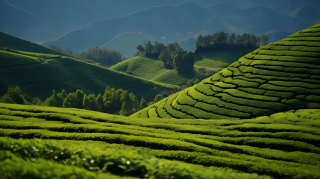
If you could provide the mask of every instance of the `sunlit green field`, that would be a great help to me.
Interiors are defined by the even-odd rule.
[[[48,165],[54,167],[54,171],[48,171],[47,175],[60,175],[73,176],[82,173],[94,178],[96,173],[103,176],[110,174],[135,177],[158,178],[217,178],[269,178],[250,173],[270,176],[274,178],[320,178],[320,154],[319,109],[308,109],[276,114],[269,116],[241,120],[235,119],[205,120],[201,119],[145,118],[135,118],[119,116],[79,109],[72,109],[38,106],[7,104],[0,103],[0,137],[1,162],[9,165],[0,169],[8,175],[17,176],[16,172],[26,171],[30,176],[45,175],[40,172],[48,170]]]
[[[126,60],[115,65],[109,68],[111,69],[123,72],[126,72],[139,77],[150,80],[162,83],[171,84],[181,85],[186,84],[187,80],[193,78],[198,78],[202,79],[208,77],[217,72],[221,70],[221,68],[209,68],[204,66],[200,66],[194,65],[195,73],[191,74],[179,74],[173,69],[166,69],[162,67],[162,63],[156,58],[152,58],[146,57],[138,56]],[[199,68],[207,69],[208,74],[202,74],[198,72]]]

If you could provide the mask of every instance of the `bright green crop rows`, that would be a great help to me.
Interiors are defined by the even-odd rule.
[[[296,33],[285,39],[279,41],[259,48],[243,57],[218,73],[196,85],[169,97],[132,115],[132,117],[138,117],[142,118],[153,117],[167,118],[169,116],[173,118],[188,119],[192,118],[205,119],[241,118],[243,119],[274,114],[274,113],[292,110],[313,108],[320,109],[320,23],[305,30]]]
[[[234,119],[213,119],[209,120],[197,119],[132,118],[78,109],[72,109],[38,106],[7,104],[0,104],[0,136],[5,136],[13,138],[42,138],[46,144],[37,144],[33,141],[20,141],[5,139],[1,139],[1,150],[9,150],[10,156],[15,155],[25,162],[32,158],[42,157],[46,160],[54,161],[54,155],[59,157],[60,149],[52,155],[47,153],[37,154],[32,153],[32,146],[38,145],[43,148],[50,146],[59,147],[58,143],[65,144],[64,148],[71,153],[65,156],[60,162],[69,164],[74,160],[76,167],[96,167],[78,159],[85,155],[95,161],[99,161],[100,152],[95,152],[97,147],[104,151],[108,148],[131,150],[151,156],[210,167],[204,172],[197,173],[198,169],[192,170],[190,165],[187,173],[193,176],[202,173],[207,176],[216,176],[215,172],[224,179],[234,175],[234,178],[248,178],[257,176],[245,174],[241,175],[237,171],[267,175],[277,178],[320,178],[320,132],[319,109],[304,109],[255,118],[242,120]],[[165,172],[174,171],[170,175],[182,175],[178,169],[170,168],[170,162],[162,167]],[[28,151],[18,155],[11,146],[17,146],[22,153],[27,150],[33,154],[30,158]],[[95,147],[78,150],[75,145],[89,146],[91,142]],[[148,172],[152,164],[141,161],[148,170],[143,172]],[[127,152],[119,153],[123,158],[127,158]],[[79,151],[76,157],[72,157],[73,151]],[[49,149],[34,148],[44,152]],[[233,170],[224,171],[219,168],[228,168]],[[99,163],[100,168],[94,168],[100,171],[103,165]],[[137,177],[134,173],[127,175]],[[130,171],[125,164],[124,169]],[[188,178],[188,177],[175,176],[179,178]],[[59,140],[58,142],[52,141],[52,139]],[[86,151],[90,154],[81,154]],[[200,178],[195,176],[190,178]]]

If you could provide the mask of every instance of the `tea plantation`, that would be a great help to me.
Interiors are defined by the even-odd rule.
[[[304,109],[244,120],[232,119],[213,119],[209,120],[199,119],[187,119],[133,118],[71,108],[61,108],[0,103],[0,159],[2,164],[0,168],[7,178],[15,178],[29,176],[35,178],[72,178],[96,178],[122,176],[145,178],[256,178],[320,178],[320,164],[319,109]]]
[[[320,109],[320,23],[304,30],[289,36],[289,37],[262,47],[244,56],[223,70],[204,80],[200,84],[190,87],[132,115],[132,117],[138,117],[142,118],[153,117],[168,118],[193,119],[197,118],[206,119],[214,119],[237,118],[246,119],[259,116],[268,116],[275,113],[291,110],[314,108]]]
[[[223,70],[194,86],[172,95],[128,117],[80,109],[0,103],[0,176],[6,179],[27,178],[43,179],[48,178],[105,178],[194,179],[320,179],[320,27],[320,23],[277,42],[262,47],[246,55]],[[98,90],[100,85],[105,87],[106,82],[135,90],[149,89],[160,84],[155,82],[145,83],[142,79],[81,62],[74,59],[56,54],[49,56],[37,53],[0,51],[1,58],[0,77],[0,84],[24,83],[31,89],[29,93],[40,93],[48,88],[51,92],[53,86],[57,89],[72,85],[87,91],[84,84]],[[46,87],[46,81],[55,79],[58,81],[52,81]],[[36,88],[30,88],[36,84]]]

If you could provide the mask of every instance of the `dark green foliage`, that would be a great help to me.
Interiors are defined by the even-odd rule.
[[[194,81],[194,85],[198,84],[199,82],[200,84],[200,81],[197,77]]]
[[[0,98],[0,102],[7,103],[26,104],[28,103],[25,99],[25,95],[22,91],[19,86],[8,86],[8,90],[6,94]]]
[[[164,94],[159,94],[155,96],[154,103],[158,102],[164,98],[163,95]]]
[[[148,105],[144,98],[143,99],[143,95],[141,98],[140,105],[140,109],[144,109],[144,108],[148,107]]]
[[[64,89],[58,94],[54,88],[53,91],[52,96],[48,97],[43,103],[38,97],[34,97],[30,104],[39,106],[41,105],[57,107],[86,109],[90,110],[113,114],[119,114],[122,110],[122,114],[127,116],[132,114],[138,111],[143,108],[147,107],[147,104],[143,97],[141,103],[133,93],[128,94],[128,91],[120,89],[116,90],[113,88],[107,87],[103,95],[99,93],[97,97],[94,93],[90,94],[86,94],[81,90],[77,89],[76,92],[67,93]],[[25,102],[21,104],[29,104],[23,97],[24,95],[19,87],[9,87],[9,92],[0,98],[0,102],[5,103],[16,103],[21,101],[22,98]],[[19,97],[20,94],[21,100]],[[122,96],[125,95],[125,97]]]
[[[122,104],[122,107],[120,113],[120,115],[128,116],[133,113],[133,108],[134,104],[132,103],[134,103],[131,99],[129,94],[128,91],[125,90],[122,94],[122,98],[121,96],[120,100]]]
[[[42,101],[37,97],[34,97],[31,103],[33,105],[42,105]]]
[[[176,71],[180,74],[193,73],[194,69],[193,64],[194,66],[194,62],[195,62],[193,53],[191,51],[187,52],[181,49],[180,50],[176,56],[175,55],[174,62],[174,67]]]
[[[120,62],[124,59],[120,53],[121,52],[113,50],[102,48],[104,47],[98,48],[100,47],[95,47],[93,48],[89,47],[84,51],[79,53],[74,56],[84,59],[87,59],[92,60],[98,63],[102,66],[108,66],[116,64]]]
[[[252,48],[257,48],[261,43],[261,45],[265,45],[269,43],[268,37],[267,36],[263,34],[264,35],[260,38],[259,36],[255,36],[254,34],[243,33],[242,35],[238,34],[236,38],[234,33],[229,36],[228,33],[226,33],[222,31],[218,32],[213,35],[204,35],[206,36],[199,35],[199,36],[196,41],[196,48],[195,52],[211,50],[218,49],[231,49]]]

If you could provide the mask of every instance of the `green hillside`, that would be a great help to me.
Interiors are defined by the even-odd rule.
[[[138,97],[144,95],[146,100],[153,101],[155,95],[161,91],[167,89],[175,89],[179,86],[174,85],[157,83],[122,73],[99,66],[83,62],[73,58],[59,55],[41,54],[20,51],[14,52],[0,50],[0,94],[1,96],[6,93],[8,85],[19,86],[27,96],[29,100],[33,97],[38,97],[42,100],[44,100],[52,94],[52,90],[60,91],[64,89],[68,92],[72,92],[79,88],[88,94],[93,92],[94,94],[103,93],[107,86],[118,89],[118,87],[133,93]],[[159,91],[152,91],[153,87],[157,87]]]
[[[198,71],[200,67],[201,68],[205,68],[208,73],[209,74],[202,74],[198,72],[194,74],[187,74],[185,75],[177,74],[175,70],[166,69],[162,67],[162,62],[159,61],[158,58],[153,58],[147,57],[138,56],[128,59],[110,67],[109,69],[124,72],[146,79],[162,83],[172,84],[177,85],[181,85],[186,84],[187,80],[191,78],[196,77],[200,79],[202,79],[208,77],[222,69],[218,68],[209,68],[195,65],[195,70]]]
[[[22,105],[0,103],[0,158],[2,165],[0,171],[11,178],[26,175],[32,178],[41,178],[57,176],[61,175],[78,178],[95,178],[125,176],[141,178],[161,178],[198,179],[202,178],[213,179],[217,178],[226,179],[242,179],[293,178],[297,179],[314,178],[320,178],[320,136],[319,109],[302,109],[255,118],[242,120],[234,119],[219,119],[203,120],[183,119],[135,118],[113,115],[80,109]]]
[[[262,47],[244,56],[223,70],[209,78],[206,79],[201,83],[170,96],[151,106],[135,113],[131,117],[139,117],[184,118],[221,119],[233,117],[245,119],[260,116],[270,115],[279,112],[308,108],[320,108],[320,23],[304,30],[291,35],[289,37]]]
[[[162,64],[158,58],[152,57],[136,56],[121,62],[117,64],[110,67],[110,69],[134,75],[145,79],[152,80],[157,82],[164,83],[179,85],[184,85],[190,79],[194,77],[199,79],[203,79],[208,77],[228,66],[239,58],[246,54],[246,52],[242,50],[235,50],[231,51],[214,51],[198,53],[195,54],[195,74],[188,74],[184,75],[178,74],[173,70],[162,68]],[[204,72],[200,71],[204,69]]]
[[[22,39],[6,33],[1,31],[0,32],[0,47],[7,47],[13,49],[22,51],[39,53],[48,54],[64,55],[68,56],[68,54],[63,53],[47,47]]]

